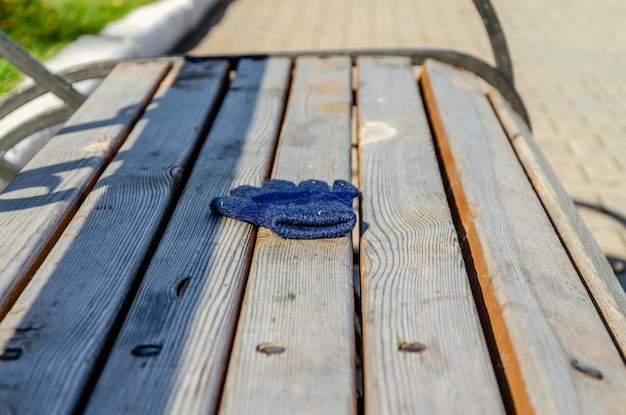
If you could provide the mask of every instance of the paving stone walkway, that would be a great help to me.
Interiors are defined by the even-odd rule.
[[[573,199],[580,203],[580,212],[603,250],[612,261],[615,271],[626,280],[624,266],[626,259],[626,24],[626,2],[622,0],[551,0],[530,0],[520,1],[492,0],[506,33],[513,60],[517,86],[528,108],[535,135],[547,157]],[[468,0],[264,0],[235,0],[227,3],[223,16],[191,53],[202,54],[266,51],[374,47],[443,47],[470,53],[493,63],[487,37],[472,2]],[[597,213],[598,208],[613,212],[614,216]]]

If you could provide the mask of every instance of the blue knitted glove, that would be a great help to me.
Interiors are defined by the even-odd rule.
[[[267,180],[262,187],[244,186],[237,187],[230,192],[230,196],[215,198],[210,205],[217,214],[269,228],[281,237],[292,239],[306,239],[329,238],[343,236],[353,228],[356,222],[356,216],[352,209],[352,199],[358,195],[358,190],[348,182],[340,180],[335,181],[332,189],[323,181],[313,180],[303,181],[297,186],[292,182],[281,180]]]

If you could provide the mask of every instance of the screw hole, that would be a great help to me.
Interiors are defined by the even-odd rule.
[[[572,360],[571,363],[573,368],[586,375],[596,379],[601,380],[603,379],[603,375],[601,371],[591,366],[582,364],[576,360]]]
[[[190,277],[186,277],[179,282],[176,288],[176,293],[177,297],[182,297],[189,283],[191,278]]]
[[[137,357],[145,357],[154,356],[159,354],[163,346],[159,345],[139,345],[132,350],[132,355],[136,356]]]
[[[398,350],[402,352],[419,353],[424,351],[428,348],[425,344],[418,342],[401,342],[399,346]]]
[[[0,355],[0,361],[14,361],[19,359],[23,351],[21,348],[6,348]]]
[[[286,348],[283,344],[279,343],[263,343],[258,345],[256,349],[258,352],[270,355],[273,354],[278,354],[283,353],[286,349]]]

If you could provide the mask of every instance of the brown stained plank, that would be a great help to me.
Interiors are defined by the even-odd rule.
[[[360,134],[360,189],[363,195],[362,204],[363,220],[367,225],[361,241],[361,280],[364,333],[365,410],[373,414],[459,413],[470,414],[502,413],[504,410],[474,301],[435,155],[431,135],[411,63],[408,58],[360,58],[358,99]],[[415,351],[416,344],[426,348],[422,351]]]
[[[619,413],[626,403],[626,372],[619,354],[607,332],[509,143],[485,95],[477,92],[475,77],[431,60],[424,65],[423,85],[425,97],[445,167],[466,235],[478,278],[516,410],[521,413]]]
[[[102,175],[5,319],[0,324],[0,345],[6,349],[23,351],[17,360],[0,361],[0,403],[12,408],[17,413],[71,413],[80,400],[82,392],[101,356],[115,321],[135,282],[154,243],[169,205],[181,182],[181,176],[191,160],[209,113],[217,106],[217,100],[228,73],[227,62],[180,64],[166,78],[128,138]]]
[[[27,165],[0,195],[0,319],[4,316],[55,241],[106,164],[125,139],[130,129],[141,114],[171,64],[164,62],[152,62],[140,65],[124,63],[118,65],[90,97],[67,122],[65,126]]]
[[[353,314],[352,248],[349,236],[332,239],[310,240],[283,240],[262,227],[258,234],[242,311],[228,372],[220,410],[221,414],[263,414],[294,413],[343,414],[355,412],[355,363]],[[297,61],[293,85],[272,176],[297,182],[308,179],[318,179],[331,182],[336,179],[350,180],[350,121],[351,99],[350,78],[351,66],[349,58],[334,57],[326,59],[301,57]],[[286,349],[282,353],[266,354],[256,349],[275,342]]]
[[[541,151],[525,122],[513,111],[496,90],[488,94],[492,104],[528,176],[555,226],[558,230],[563,242],[579,271],[614,339],[621,351],[622,358],[626,360],[626,294],[614,274],[612,268],[578,213],[577,209]]]
[[[187,185],[157,250],[87,409],[87,414],[178,414],[213,413],[219,401],[219,394],[239,307],[254,234],[252,226],[232,220],[219,219],[210,212],[209,203],[214,197],[226,195],[231,188],[244,184],[259,185],[268,174],[285,103],[292,62],[286,59],[273,59],[266,61],[242,60],[206,142],[199,155]],[[133,355],[132,351],[143,345],[156,345],[160,349],[158,355],[142,357]]]

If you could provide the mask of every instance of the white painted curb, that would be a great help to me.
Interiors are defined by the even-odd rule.
[[[56,70],[73,66],[78,64],[110,59],[125,58],[154,57],[168,53],[175,46],[191,31],[199,25],[211,7],[215,5],[219,0],[162,0],[158,2],[139,7],[120,19],[107,25],[97,36],[90,35],[82,36],[62,50],[53,58],[46,62],[46,66]]]

